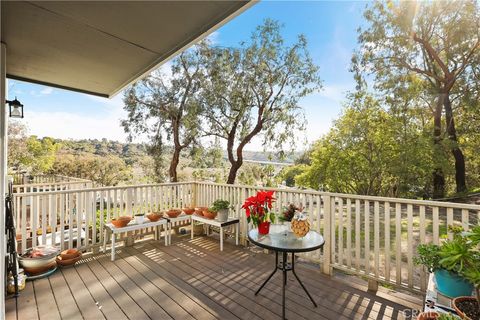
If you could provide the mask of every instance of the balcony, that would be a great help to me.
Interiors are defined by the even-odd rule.
[[[189,241],[189,236],[177,237],[172,245],[165,247],[162,242],[148,241],[136,243],[133,247],[125,247],[118,250],[116,262],[111,262],[108,254],[88,255],[73,268],[61,269],[48,278],[28,282],[18,301],[18,316],[15,318],[15,299],[8,299],[6,305],[7,319],[104,319],[281,319],[281,276],[275,277],[257,297],[253,294],[273,268],[274,258],[255,248],[246,248],[235,246],[233,241],[227,241],[224,251],[220,253],[218,240],[211,237],[199,237]],[[355,287],[322,274],[317,267],[298,264],[297,272],[316,299],[319,308],[314,308],[294,278],[288,278],[287,291],[287,319],[348,319],[364,317],[370,319],[398,319],[405,309],[420,308],[416,304],[385,294],[373,294],[359,286]]]
[[[15,193],[13,198],[17,225],[17,240],[19,251],[41,243],[55,244],[63,249],[75,247],[85,251],[84,259],[73,268],[58,271],[49,278],[30,282],[20,298],[18,306],[18,319],[26,319],[28,315],[53,318],[74,315],[86,318],[146,318],[150,317],[183,319],[188,318],[277,318],[281,312],[280,277],[266,287],[257,298],[252,294],[274,266],[274,257],[253,246],[235,246],[232,240],[227,241],[224,252],[220,253],[218,241],[212,237],[202,237],[191,240],[181,233],[174,238],[171,247],[150,239],[152,231],[137,235],[142,241],[118,249],[116,262],[109,262],[109,255],[98,253],[103,240],[102,226],[113,217],[141,212],[149,212],[173,207],[206,206],[220,198],[230,201],[234,208],[229,214],[240,218],[240,236],[242,245],[249,245],[245,235],[249,227],[241,208],[244,199],[261,188],[198,182],[179,183]],[[367,292],[367,286],[354,280],[360,278],[368,281],[369,289],[375,288],[377,283],[416,294],[424,294],[426,287],[426,275],[422,268],[413,264],[417,244],[430,242],[438,243],[441,238],[448,237],[447,225],[455,224],[466,227],[480,222],[480,206],[453,203],[365,196],[285,189],[276,189],[276,212],[289,203],[303,204],[308,214],[312,228],[325,236],[326,244],[323,249],[300,255],[299,273],[319,304],[319,308],[313,308],[295,280],[288,279],[287,316],[292,319],[311,318],[371,318],[378,319],[399,318],[404,309],[421,309],[421,300],[399,294],[381,287],[376,293]],[[9,317],[14,315],[15,306],[9,299],[7,307]]]

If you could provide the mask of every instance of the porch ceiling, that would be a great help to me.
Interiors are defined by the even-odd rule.
[[[113,95],[132,82],[138,79],[170,58],[171,56],[212,32],[224,23],[250,6],[254,2],[246,1],[114,1],[89,2],[79,1],[54,2],[46,1],[1,1],[1,40],[7,44],[7,77],[108,97]]]

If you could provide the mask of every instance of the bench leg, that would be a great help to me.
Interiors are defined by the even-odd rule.
[[[224,236],[223,229],[224,228],[220,227],[220,251],[223,251],[223,240]]]
[[[239,223],[238,223],[236,224],[235,225],[235,230],[236,244],[238,247],[239,243]]]
[[[111,261],[114,261],[115,259],[115,234],[116,233],[112,232],[111,239]]]
[[[194,238],[194,229],[193,231],[194,227],[194,221],[195,220],[191,219],[191,240],[195,239]]]
[[[162,229],[164,229],[164,238],[165,246],[168,246],[170,243],[168,233],[169,228],[168,227],[168,223],[164,225],[163,224]]]
[[[103,233],[103,253],[106,253],[106,249],[108,234],[108,230],[106,228],[102,231]]]

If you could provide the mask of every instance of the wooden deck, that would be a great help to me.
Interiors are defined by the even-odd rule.
[[[255,291],[273,268],[275,257],[255,248],[246,248],[232,244],[231,240],[226,241],[224,251],[220,253],[218,240],[211,237],[200,237],[190,241],[187,237],[180,237],[170,247],[165,247],[161,241],[146,241],[138,243],[131,247],[117,249],[117,260],[111,263],[109,255],[101,254],[87,256],[74,267],[61,269],[48,278],[29,282],[19,298],[17,309],[13,297],[6,300],[7,319],[135,319],[281,319],[281,278],[278,273],[258,296],[254,296]],[[315,309],[295,279],[290,277],[287,284],[287,319],[403,319],[402,311],[413,306],[391,301],[388,296],[375,295],[362,288],[350,286],[344,282],[325,276],[310,266],[299,263],[295,269],[319,305]]]

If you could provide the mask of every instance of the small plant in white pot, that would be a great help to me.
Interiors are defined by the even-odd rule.
[[[230,205],[229,201],[219,199],[219,200],[214,201],[212,205],[209,209],[210,211],[218,213],[217,214],[217,220],[220,222],[224,222],[228,220],[228,216],[230,207]]]

